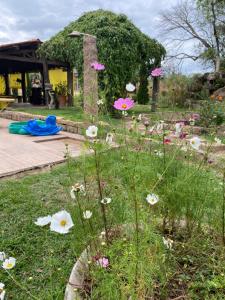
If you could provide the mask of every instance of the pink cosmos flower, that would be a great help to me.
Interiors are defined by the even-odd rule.
[[[96,62],[91,63],[91,67],[97,71],[101,71],[106,69],[105,68],[104,64],[98,63],[100,62],[94,61]]]
[[[97,264],[102,267],[105,268],[107,268],[109,266],[109,262],[108,258],[104,257],[102,257],[103,258],[100,258],[97,260]]]
[[[161,68],[156,68],[151,72],[151,76],[154,77],[159,77],[163,75],[163,72]]]
[[[113,106],[114,106],[115,109],[124,111],[128,110],[134,106],[134,100],[133,100],[129,98],[119,98],[119,99],[115,101]]]

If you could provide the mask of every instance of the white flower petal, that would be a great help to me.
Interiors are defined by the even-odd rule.
[[[5,296],[5,292],[6,293],[4,289],[0,294],[0,300],[4,300]]]
[[[0,261],[4,261],[6,257],[6,254],[4,252],[0,252]]]
[[[75,191],[73,187],[70,192],[70,195],[73,200],[77,199],[76,198]]]
[[[33,222],[38,226],[42,226],[40,227],[48,225],[51,221],[51,217],[49,214],[48,216],[42,217],[37,218],[37,221]]]
[[[219,138],[215,138],[215,141],[218,146],[222,144],[222,142]]]
[[[92,215],[92,212],[89,210],[87,210],[83,212],[83,215],[84,219],[90,219]]]
[[[0,290],[3,290],[5,286],[5,284],[1,282],[0,283]]]

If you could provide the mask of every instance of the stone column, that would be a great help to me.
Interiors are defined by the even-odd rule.
[[[153,84],[152,95],[152,99],[151,112],[156,112],[157,107],[157,103],[159,91],[159,77],[153,77]]]
[[[96,38],[91,36],[85,35],[84,34],[83,41],[83,57],[84,61],[83,80],[83,89],[84,113],[87,114],[95,116],[98,114],[98,108],[97,104],[98,96],[98,77],[97,71],[96,71],[92,68],[91,67],[91,63],[97,61],[97,53]]]

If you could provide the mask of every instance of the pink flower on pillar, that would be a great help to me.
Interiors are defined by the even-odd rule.
[[[91,63],[91,66],[94,70],[99,71],[105,70],[105,68],[104,64],[98,63],[100,62],[94,61],[96,62]]]
[[[153,77],[159,77],[163,75],[163,72],[161,68],[154,68],[156,69],[152,70],[151,75]]]

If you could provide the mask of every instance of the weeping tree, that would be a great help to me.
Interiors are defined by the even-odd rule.
[[[118,97],[125,97],[125,85],[131,81],[138,81],[141,76],[140,87],[145,78],[145,81],[149,74],[146,72],[144,77],[142,72],[143,64],[147,67],[158,63],[165,56],[165,50],[161,44],[145,35],[124,15],[120,14],[118,15],[109,11],[99,10],[86,13],[74,22],[72,22],[61,31],[49,40],[42,44],[38,51],[40,56],[47,59],[56,60],[69,63],[71,67],[75,67],[78,71],[80,75],[81,86],[82,86],[83,62],[82,39],[71,39],[68,35],[73,31],[77,31],[91,34],[97,37],[98,58],[101,63],[105,64],[106,68],[105,72],[99,74],[99,88],[104,92],[109,110],[111,110],[113,101]]]

